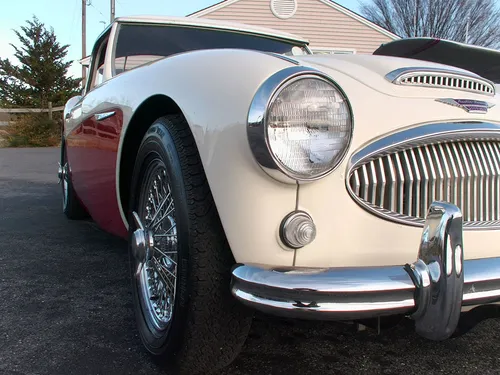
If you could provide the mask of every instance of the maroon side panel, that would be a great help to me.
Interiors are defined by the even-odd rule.
[[[121,110],[113,108],[105,112],[115,111],[115,115],[99,121],[93,116],[86,119],[67,137],[66,141],[68,148],[68,158],[71,168],[73,185],[78,196],[95,222],[104,230],[121,237],[127,238],[127,231],[120,216],[116,192],[116,174],[118,146],[123,123],[123,114]]]

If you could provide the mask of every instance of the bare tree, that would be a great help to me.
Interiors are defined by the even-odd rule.
[[[367,18],[376,24],[402,37],[434,37],[494,48],[500,48],[500,11],[495,0],[373,0],[369,3],[365,2],[361,6],[361,13]]]

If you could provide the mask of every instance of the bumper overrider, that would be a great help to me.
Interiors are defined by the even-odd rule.
[[[232,269],[231,293],[244,304],[266,313],[296,318],[330,320],[354,320],[401,314],[407,315],[414,319],[417,333],[428,339],[441,340],[449,338],[456,330],[463,306],[480,305],[500,301],[500,257],[464,261],[462,235],[463,228],[462,215],[457,206],[444,202],[434,202],[429,208],[424,227],[417,259],[414,263],[400,266],[350,268],[268,268],[257,265],[239,264]]]

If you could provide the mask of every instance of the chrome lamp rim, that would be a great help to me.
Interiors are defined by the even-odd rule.
[[[262,169],[273,178],[281,182],[293,184],[298,183],[304,183],[316,181],[328,175],[341,165],[348,153],[352,140],[354,124],[354,118],[352,108],[349,100],[343,89],[328,75],[314,68],[301,66],[294,66],[280,70],[269,77],[258,89],[250,105],[247,122],[247,137],[252,154]],[[279,161],[271,150],[267,130],[267,115],[272,104],[283,90],[298,80],[308,78],[322,80],[331,85],[343,96],[349,112],[351,125],[351,129],[349,137],[349,141],[337,163],[326,171],[310,177],[303,176],[290,170]]]

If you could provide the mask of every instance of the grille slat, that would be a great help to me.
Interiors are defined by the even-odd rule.
[[[377,178],[379,182],[379,190],[377,193],[378,196],[377,205],[381,206],[384,204],[385,200],[386,181],[385,170],[383,163],[383,159],[381,157],[378,161]]]
[[[392,191],[397,192],[397,187],[398,187],[397,183],[396,170],[394,166],[393,160],[392,160],[390,155],[387,155],[384,159],[386,162],[386,169],[389,174],[388,178],[389,184],[388,182],[387,188],[388,194],[385,195],[388,201],[387,205],[391,211],[396,210],[397,200],[397,194],[391,194]]]
[[[472,182],[471,174],[469,166],[467,162],[466,152],[462,143],[457,145],[453,143],[453,149],[458,149],[456,155],[457,159],[457,163],[459,167],[460,171],[460,178],[463,179],[463,189],[461,193],[463,200],[463,205],[465,212],[465,217],[467,221],[474,221],[472,211],[473,213],[473,199],[471,199],[470,194]]]
[[[490,157],[485,148],[483,143],[479,143],[477,146],[481,159],[486,161],[484,168],[486,173],[485,184],[485,196],[484,205],[485,221],[491,221],[491,213],[488,207],[494,205],[493,198],[493,194],[494,189],[493,182],[493,168]]]
[[[500,172],[499,155],[495,153],[495,150],[492,144],[486,144],[487,148],[492,161],[493,167],[494,172],[492,178],[494,182],[494,191],[493,195],[494,199],[493,198],[494,206],[493,217],[500,217]]]
[[[366,165],[363,165],[362,170],[362,195],[363,199],[368,200],[369,192],[370,185],[368,176],[367,169]]]
[[[401,161],[399,154],[395,154],[395,158],[397,169],[398,177],[398,181],[396,182],[397,186],[397,212],[401,212],[403,211],[404,201],[404,194],[405,178]]]
[[[357,196],[373,207],[410,219],[423,220],[431,203],[437,200],[447,201],[456,205],[461,209],[465,223],[475,226],[490,222],[500,222],[500,142],[488,140],[472,140],[470,141],[452,141],[396,150],[391,153],[374,157],[353,169],[349,180],[351,191]]]
[[[411,165],[407,151],[403,152],[403,156],[404,164],[403,173],[405,173],[405,182],[404,197],[407,199],[403,199],[402,204],[403,202],[403,207],[402,211],[409,216],[414,216],[412,208],[414,202],[413,191],[413,186],[414,180]],[[406,208],[405,206],[406,203]]]

